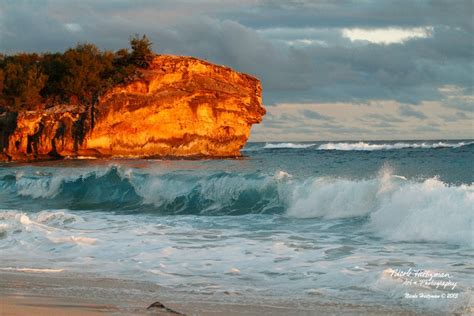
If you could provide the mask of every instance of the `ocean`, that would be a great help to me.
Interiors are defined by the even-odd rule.
[[[0,270],[87,273],[103,277],[152,281],[184,295],[226,293],[256,301],[267,297],[292,301],[383,306],[387,309],[398,307],[411,311],[457,311],[469,305],[474,293],[474,142],[470,140],[442,141],[247,143],[241,159],[207,160],[68,160],[31,163],[0,163]]]

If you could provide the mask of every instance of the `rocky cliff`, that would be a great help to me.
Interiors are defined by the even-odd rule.
[[[94,106],[74,105],[60,105],[40,111],[16,113],[0,113],[0,160],[32,160],[82,156],[101,157],[234,157],[239,155],[249,136],[252,124],[260,123],[266,110],[262,107],[260,83],[256,78],[191,57],[185,57],[161,55],[155,58],[148,69],[142,71],[142,79],[112,89],[104,94]]]

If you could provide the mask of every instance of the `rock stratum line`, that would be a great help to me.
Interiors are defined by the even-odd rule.
[[[0,114],[0,161],[30,161],[47,159],[87,157],[238,157],[249,136],[252,124],[260,123],[265,112],[262,102],[260,81],[252,76],[237,72],[229,68],[212,64],[205,61],[190,57],[162,55],[155,57],[149,68],[141,70],[141,79],[113,88],[101,96],[95,106],[77,105],[58,105],[44,110],[23,112],[7,112]]]

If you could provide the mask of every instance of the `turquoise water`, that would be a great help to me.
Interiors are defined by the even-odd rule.
[[[249,143],[243,151],[245,157],[237,160],[166,161],[152,160],[69,160],[31,164],[12,163],[0,165],[0,269],[50,269],[140,280],[150,280],[184,293],[236,293],[242,296],[288,298],[294,300],[391,306],[401,306],[418,311],[454,311],[466,307],[473,294],[474,197],[473,174],[474,142],[467,140],[459,141],[373,142]],[[455,286],[437,286],[412,272],[417,270],[448,275],[434,277],[435,281],[451,281]],[[436,298],[407,298],[406,293],[440,295]]]

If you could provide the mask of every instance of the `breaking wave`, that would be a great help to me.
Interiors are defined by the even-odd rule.
[[[0,178],[0,209],[34,210],[40,204],[42,209],[102,210],[121,212],[137,212],[170,215],[185,214],[206,215],[278,214],[294,218],[318,218],[327,219],[350,218],[363,218],[366,226],[378,235],[393,240],[448,242],[473,244],[472,235],[474,220],[474,185],[449,185],[436,178],[414,181],[393,174],[389,168],[383,168],[377,177],[359,180],[325,177],[296,178],[284,171],[279,171],[274,174],[217,172],[200,173],[195,171],[159,172],[111,167],[103,170],[84,170],[62,175],[43,173],[6,175]],[[53,214],[40,215],[35,222],[61,225],[78,219],[57,212]],[[93,240],[68,240],[78,243],[93,243]]]
[[[72,230],[68,229],[70,225],[77,223],[84,223],[84,220],[79,216],[72,214],[65,210],[42,211],[38,213],[27,213],[22,211],[12,210],[0,210],[0,236],[3,238],[10,234],[18,234],[22,232],[26,233],[23,240],[30,243],[39,241],[40,244],[51,245],[61,244],[82,246],[95,244],[98,239],[82,236],[88,230]],[[34,269],[24,269],[25,272],[35,272]],[[76,235],[71,235],[72,232]]]
[[[342,179],[321,179],[309,180],[306,184],[299,187],[293,192],[292,201],[287,212],[289,216],[304,218],[312,218],[316,217],[329,218],[367,217],[367,226],[378,235],[394,240],[403,241],[426,241],[449,242],[463,244],[474,245],[472,234],[474,230],[474,185],[451,186],[435,178],[430,178],[420,182],[409,181],[403,177],[397,176],[384,169],[376,179],[353,181]]]
[[[268,143],[262,148],[265,149],[303,149],[315,146],[315,144],[292,143],[291,143]]]
[[[352,143],[344,142],[339,143],[330,143],[322,144],[317,147],[318,150],[331,150],[354,151],[362,151],[385,150],[390,150],[410,148],[432,149],[439,148],[456,148],[468,145],[474,144],[474,142],[458,142],[454,143],[442,142],[428,143],[430,142],[414,143],[407,143],[403,142],[387,144],[383,144],[360,142]]]

